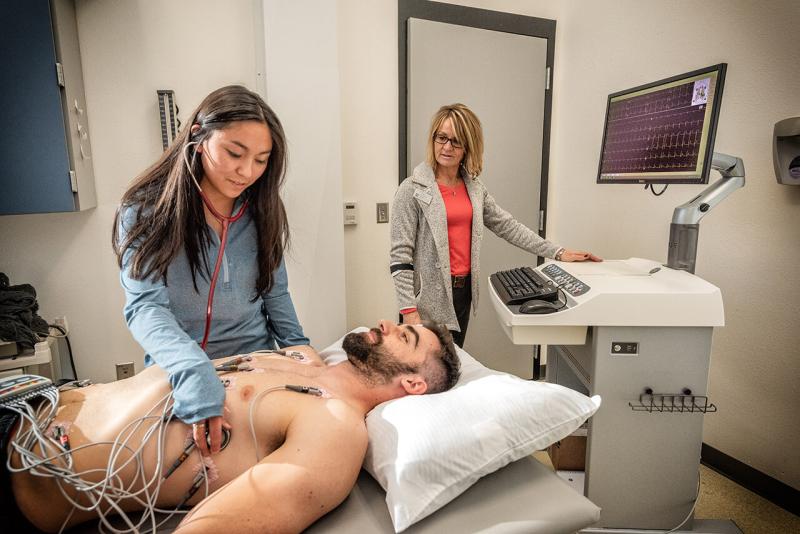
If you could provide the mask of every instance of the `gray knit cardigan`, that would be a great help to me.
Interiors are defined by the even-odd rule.
[[[426,163],[421,163],[414,170],[412,175],[403,181],[396,192],[391,213],[391,236],[390,263],[399,309],[416,307],[422,318],[445,324],[449,330],[460,331],[452,302],[449,248],[445,207],[431,167]],[[536,255],[553,258],[560,247],[544,239],[521,223],[498,205],[479,178],[464,178],[473,210],[471,244],[471,284],[473,313],[477,311],[480,275],[480,250],[484,226],[506,241]]]

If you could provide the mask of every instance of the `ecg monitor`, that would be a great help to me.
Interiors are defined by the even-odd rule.
[[[707,184],[712,158],[714,141],[726,69],[723,63],[609,95],[607,107],[597,183],[640,183],[661,184],[682,183]]]

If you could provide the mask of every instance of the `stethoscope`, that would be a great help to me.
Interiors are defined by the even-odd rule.
[[[237,213],[231,216],[227,216],[220,214],[202,189],[193,172],[185,151],[183,153],[184,160],[190,175],[202,199],[204,204],[215,218],[222,224],[222,233],[220,239],[220,248],[215,263],[214,270],[210,282],[206,311],[206,318],[203,338],[200,346],[205,351],[209,337],[212,314],[213,299],[216,285],[227,241],[228,230],[231,223],[235,222],[241,218],[245,211],[248,205],[247,199],[244,200]],[[187,149],[193,145],[200,143],[198,142],[192,142],[186,145]],[[194,161],[195,153],[192,157],[192,164]]]

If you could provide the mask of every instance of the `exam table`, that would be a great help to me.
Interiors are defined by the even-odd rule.
[[[527,456],[483,478],[454,500],[433,514],[413,525],[403,532],[410,534],[469,533],[500,534],[548,534],[573,533],[598,521],[600,516],[600,509],[572,488],[550,469],[530,456]],[[321,534],[382,533],[390,534],[394,532],[382,488],[369,474],[362,470],[356,485],[346,500],[337,508],[307,529],[306,534]]]
[[[572,488],[550,469],[529,455],[499,470],[484,477],[457,498],[433,514],[413,525],[403,532],[410,534],[472,533],[491,534],[565,534],[573,533],[598,521],[600,516],[600,509]],[[393,528],[382,488],[366,471],[362,470],[356,485],[343,503],[306,530],[306,534],[394,534]],[[91,521],[68,530],[69,534],[85,534],[97,532],[97,521]],[[182,516],[173,516],[157,532],[162,533],[172,532],[180,522]],[[117,516],[111,523],[123,525]]]

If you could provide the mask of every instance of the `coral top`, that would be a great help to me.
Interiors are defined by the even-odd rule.
[[[445,205],[447,222],[451,275],[465,275],[471,272],[471,244],[472,204],[468,195],[465,183],[461,179],[455,187],[449,187],[437,183]]]

